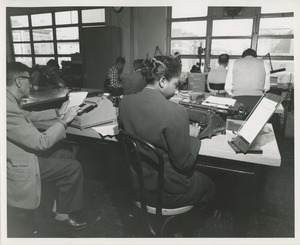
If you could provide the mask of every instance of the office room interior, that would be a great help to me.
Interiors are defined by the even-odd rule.
[[[6,63],[20,62],[29,67],[28,75],[46,67],[49,60],[55,60],[59,66],[57,73],[65,84],[46,87],[31,85],[29,97],[21,100],[20,106],[23,110],[34,111],[58,108],[74,94],[86,93],[83,108],[88,108],[66,125],[66,137],[54,145],[52,149],[64,149],[71,151],[81,165],[83,174],[83,207],[79,214],[79,218],[87,220],[88,224],[82,229],[59,229],[54,221],[56,201],[54,184],[41,182],[41,202],[36,208],[24,208],[6,204],[1,213],[2,223],[1,232],[6,241],[16,238],[148,238],[157,237],[180,238],[184,237],[205,238],[217,238],[216,242],[221,242],[223,238],[292,238],[296,237],[296,225],[295,144],[295,108],[294,85],[296,66],[296,19],[300,6],[294,0],[273,4],[269,0],[256,5],[202,5],[193,1],[187,6],[177,1],[171,6],[125,6],[73,5],[29,6],[11,4],[5,7],[6,23]],[[180,57],[182,68],[177,89],[170,101],[187,110],[191,124],[201,125],[198,140],[202,142],[195,162],[195,169],[204,173],[215,182],[217,189],[210,208],[196,218],[192,210],[171,216],[167,212],[161,217],[143,210],[136,203],[132,205],[123,138],[119,133],[118,116],[123,98],[133,95],[124,93],[115,95],[106,88],[107,71],[114,66],[118,56],[125,59],[124,69],[119,75],[123,85],[130,83],[136,73],[133,63],[137,60],[148,61],[157,56],[176,56]],[[242,53],[250,48],[256,52],[256,59],[262,61],[269,77],[269,87],[248,113],[242,103],[237,103],[227,91],[226,86],[213,91],[208,88],[209,73],[219,67],[218,60],[221,54],[229,54],[227,70],[242,59]],[[46,120],[32,123],[40,132],[45,132],[54,122]],[[262,124],[257,132],[243,132],[243,126],[253,128],[246,120]],[[240,136],[247,145],[246,150],[231,138]],[[271,101],[276,107],[260,109]],[[221,108],[210,104],[218,102],[227,104]],[[242,137],[252,137],[254,133],[254,139],[249,142]],[[1,188],[2,200],[7,200],[5,194]],[[197,114],[196,119],[191,119],[191,113]],[[147,224],[149,217],[151,229]],[[229,125],[236,125],[234,130]],[[268,114],[262,115],[260,110]],[[229,100],[233,105],[228,106]]]

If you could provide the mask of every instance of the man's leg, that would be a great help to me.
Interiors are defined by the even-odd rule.
[[[40,171],[42,181],[51,182],[55,183],[57,189],[56,204],[56,209],[57,213],[56,218],[58,220],[68,220],[69,218],[68,214],[78,211],[83,208],[82,192],[83,182],[83,178],[81,164],[76,160],[71,152],[64,150],[58,150],[52,154],[48,157],[39,157],[39,161]],[[77,228],[81,227],[84,223],[78,223],[77,221],[78,227],[75,223],[75,226],[71,225],[69,227]]]

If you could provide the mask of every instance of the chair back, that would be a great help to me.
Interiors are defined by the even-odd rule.
[[[148,207],[146,199],[146,194],[144,178],[144,174],[142,164],[142,158],[140,150],[141,146],[142,147],[156,156],[157,160],[155,163],[157,165],[152,167],[157,170],[158,174],[157,183],[155,214],[161,217],[162,213],[163,198],[164,188],[164,162],[163,157],[156,147],[142,139],[129,133],[122,129],[121,128],[119,134],[120,136],[125,155],[128,173],[130,184],[131,196],[133,197],[132,201],[136,203],[135,196],[135,191],[133,187],[133,171],[136,173],[138,181],[139,197],[139,201],[141,205],[141,208],[145,214],[148,212]]]

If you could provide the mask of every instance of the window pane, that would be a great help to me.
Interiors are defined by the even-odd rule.
[[[71,61],[71,57],[58,57],[58,62],[60,66],[62,66],[62,62],[65,61]]]
[[[52,28],[50,29],[34,29],[32,30],[33,34],[33,40],[36,41],[53,40],[53,32]]]
[[[187,5],[184,1],[183,3],[179,3],[173,6],[172,7],[172,18],[192,17],[203,17],[207,16],[207,7],[204,8],[200,6]]]
[[[292,12],[294,11],[293,6],[292,4],[266,4],[261,6],[261,13],[279,13],[288,12]]]
[[[252,32],[253,19],[233,19],[235,20],[230,19],[231,20],[214,20],[213,23],[213,27],[212,36],[251,36]]]
[[[54,57],[35,57],[35,63],[41,65],[46,65],[46,64],[50,59],[54,59]]]
[[[263,18],[260,20],[260,24],[259,35],[279,35],[294,34],[294,30],[292,28],[294,24],[295,19],[291,17],[289,18],[271,18],[265,19],[267,18]]]
[[[268,53],[269,53],[272,55],[280,55],[285,56],[294,55],[294,40],[292,39],[266,39],[260,38],[258,41],[258,46],[257,51],[258,55],[264,55]]]
[[[31,54],[31,48],[29,43],[15,43],[13,44],[14,48],[14,53],[17,54],[21,55],[21,54],[25,55],[23,54]]]
[[[171,34],[172,37],[189,37],[206,36],[206,21],[191,21],[187,22],[174,22],[172,23]]]
[[[171,43],[171,53],[179,52],[181,54],[198,54],[198,49],[201,45],[204,49],[205,47],[205,40],[172,40]]]
[[[26,15],[22,16],[12,16],[10,17],[11,21],[11,26],[12,28],[17,27],[26,27],[30,26],[28,24],[28,16]]]
[[[67,24],[77,24],[78,22],[78,12],[76,11],[67,11],[63,12],[57,12],[55,13],[55,17],[56,25]]]
[[[37,14],[31,15],[32,25],[33,26],[41,26],[52,25],[52,17],[50,13],[45,13],[47,14]]]
[[[35,54],[54,54],[54,48],[53,43],[34,43],[34,50]]]
[[[105,9],[90,9],[88,10],[82,10],[82,23],[90,23],[101,22],[105,22]]]
[[[286,73],[294,73],[294,61],[275,60],[272,60],[272,64],[273,70],[276,70],[282,68],[286,68],[285,74]],[[280,73],[276,73],[273,75],[281,74],[285,72],[281,72]]]
[[[199,59],[186,59],[182,58],[182,72],[190,72],[191,68],[192,70],[193,65],[196,65],[199,61]],[[204,59],[202,59],[201,62],[202,63],[201,70],[203,73],[204,69]]]
[[[250,47],[251,43],[251,40],[249,39],[228,39],[224,40],[212,40],[211,54],[214,55],[219,55],[223,53],[226,53],[230,55],[242,55],[243,51]]]
[[[29,30],[14,30],[13,32],[12,30],[13,41],[15,42],[19,42],[30,41],[30,39]]]
[[[57,43],[58,54],[72,54],[78,52],[79,52],[79,42],[64,42],[62,43]]]
[[[28,67],[32,67],[32,58],[30,57],[15,57],[15,61],[20,62],[27,65]]]
[[[57,28],[56,30],[57,36],[57,40],[66,40],[79,39],[79,36],[78,27],[68,27],[66,28]]]

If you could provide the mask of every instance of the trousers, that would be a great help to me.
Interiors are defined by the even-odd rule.
[[[83,206],[83,176],[81,164],[75,159],[71,151],[59,149],[49,154],[45,154],[38,156],[41,179],[42,182],[49,182],[55,184],[56,194],[56,209],[58,213],[69,214],[81,210]]]

